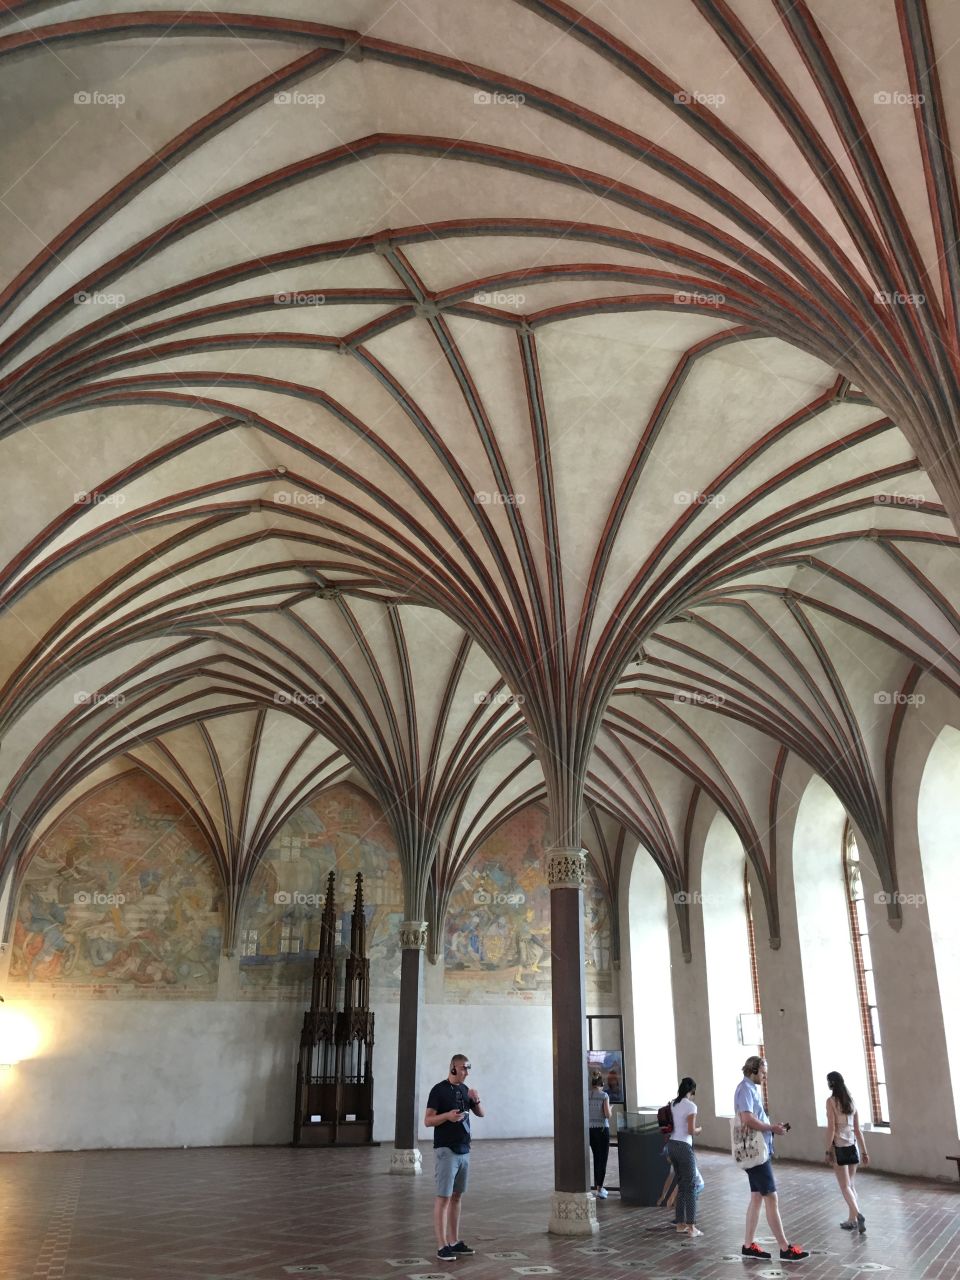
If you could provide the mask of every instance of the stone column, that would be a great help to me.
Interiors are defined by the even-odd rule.
[[[417,1078],[418,1072],[418,1029],[423,955],[427,939],[427,921],[401,921],[399,928],[402,953],[399,1011],[395,1138],[395,1146],[391,1156],[390,1173],[419,1175],[422,1171],[422,1156],[416,1144],[418,1117]]]
[[[594,1195],[588,1191],[589,1162],[587,1125],[586,1030],[585,1002],[583,894],[586,866],[586,852],[578,848],[555,848],[548,854],[547,867],[551,898],[552,994],[554,1081],[554,1143],[555,1191],[552,1200],[549,1232],[566,1235],[591,1235],[598,1231]]]

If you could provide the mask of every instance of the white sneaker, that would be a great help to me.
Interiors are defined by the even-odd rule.
[[[604,1199],[608,1198],[608,1193],[605,1188],[601,1188],[596,1192],[597,1198]]]

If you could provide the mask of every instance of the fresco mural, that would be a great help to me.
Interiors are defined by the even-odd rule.
[[[222,937],[222,900],[219,878],[201,832],[177,799],[143,772],[134,771],[88,795],[56,822],[32,855],[17,903],[9,980],[54,995],[72,994],[102,997],[165,997],[214,998],[217,988]]]
[[[362,871],[372,994],[386,1001],[398,1000],[401,960],[398,925],[403,916],[403,897],[399,858],[389,825],[373,799],[345,783],[326,790],[300,808],[280,830],[264,854],[247,895],[239,932],[241,993],[247,998],[309,1000],[313,961],[319,946],[319,927],[329,870],[335,870],[339,933],[337,941],[348,940],[356,871]]]
[[[444,998],[451,1003],[480,1003],[519,1002],[548,1005],[551,991],[550,900],[544,865],[545,811],[533,806],[506,822],[481,846],[451,898],[444,933]],[[599,999],[613,991],[608,903],[602,890],[588,871],[585,893],[585,962],[587,995]]]

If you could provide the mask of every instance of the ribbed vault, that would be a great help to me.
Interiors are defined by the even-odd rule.
[[[675,891],[684,886],[690,809],[705,795],[734,822],[763,889],[772,938],[778,934],[772,827],[787,753],[797,754],[829,780],[868,843],[885,885],[896,883],[888,791],[906,697],[924,673],[957,693],[958,363],[956,313],[958,207],[951,146],[960,89],[946,56],[960,32],[949,5],[820,0],[610,0],[597,15],[554,0],[337,2],[318,24],[309,5],[208,4],[198,11],[148,3],[9,0],[0,19],[0,63],[9,105],[0,259],[0,428],[4,461],[0,640],[4,865],[11,870],[70,788],[126,757],[190,793],[214,766],[223,729],[243,761],[203,823],[237,896],[271,822],[267,804],[252,827],[240,793],[256,786],[268,742],[292,771],[271,802],[277,809],[347,767],[359,769],[401,833],[409,912],[438,924],[453,884],[486,832],[531,799],[546,798],[557,844],[589,843],[614,892],[624,829],[641,838]]]

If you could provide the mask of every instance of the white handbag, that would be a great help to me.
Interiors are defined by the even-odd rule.
[[[769,1158],[764,1134],[758,1129],[744,1127],[738,1120],[733,1123],[733,1141],[732,1154],[738,1166],[743,1169],[751,1169],[765,1163]]]

